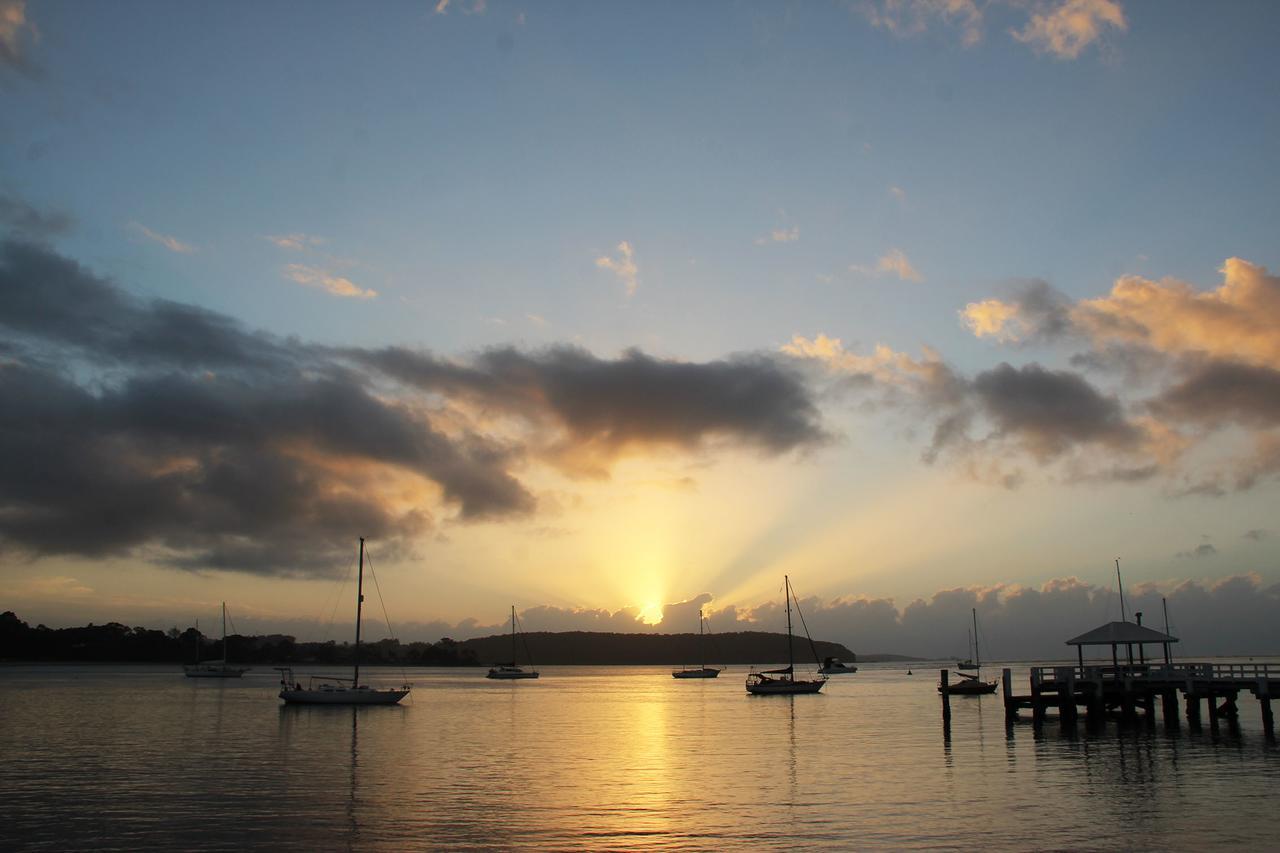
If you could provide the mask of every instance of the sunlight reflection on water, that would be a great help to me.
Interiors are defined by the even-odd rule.
[[[744,670],[730,670],[716,680],[677,681],[663,668],[545,668],[538,682],[489,682],[472,670],[411,670],[415,691],[402,707],[357,709],[282,706],[268,671],[254,671],[238,682],[194,681],[161,667],[7,667],[0,670],[0,749],[5,758],[0,790],[0,848],[233,850],[245,847],[397,849],[589,848],[752,849],[815,847],[1195,848],[1270,839],[1273,789],[1280,753],[1262,737],[1255,702],[1242,698],[1242,733],[1109,727],[1099,734],[1063,734],[1052,722],[1038,733],[1026,722],[1006,732],[999,697],[954,699],[950,740],[944,737],[934,671],[871,667],[834,679],[818,697],[748,697],[743,688]]]

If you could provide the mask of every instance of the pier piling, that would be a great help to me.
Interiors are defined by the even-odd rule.
[[[1012,722],[1016,720],[1018,715],[1018,708],[1013,698],[1011,672],[1010,668],[1002,668],[1002,688],[1004,703],[1006,722]]]
[[[1166,690],[1161,693],[1162,705],[1162,715],[1164,723],[1167,728],[1178,729],[1180,726],[1179,713],[1176,690]]]
[[[949,699],[949,671],[943,668],[940,672],[940,690],[942,705],[944,725],[949,729],[951,716],[951,711]]]

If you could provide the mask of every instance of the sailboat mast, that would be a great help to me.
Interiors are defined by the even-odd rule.
[[[788,657],[789,669],[794,676],[794,662],[792,638],[791,605],[791,597],[789,585],[789,576],[784,576],[784,583],[786,599],[786,606],[788,634]]]
[[[222,602],[222,663],[225,668],[227,661],[227,645],[226,622],[226,611],[225,602]]]
[[[362,587],[364,552],[364,537],[359,537],[359,559],[358,582],[357,610],[354,657],[354,667],[352,685],[353,689],[358,687],[359,663],[361,628],[361,615],[363,598]]]
[[[703,612],[700,608],[699,614],[700,626],[699,635],[700,638],[699,643],[700,659],[701,657],[700,667],[704,669],[706,668],[705,657],[705,651],[703,623]]]
[[[516,626],[514,604],[511,607],[512,641],[512,666],[516,665],[517,658],[516,651]]]
[[[980,655],[977,624],[976,619],[976,608],[972,609],[973,626],[974,648],[974,660],[975,666],[980,672]]]
[[[1121,613],[1123,622],[1127,621],[1121,576],[1120,570],[1119,559],[1116,557],[1115,562],[1117,574],[1117,580]]]

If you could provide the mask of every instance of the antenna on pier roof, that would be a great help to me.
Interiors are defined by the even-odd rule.
[[[1123,589],[1120,570],[1119,560],[1118,556],[1115,560],[1117,575],[1117,581],[1119,594],[1122,622],[1126,622],[1127,620],[1124,601]]]

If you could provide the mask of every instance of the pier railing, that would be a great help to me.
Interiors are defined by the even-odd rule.
[[[1163,663],[1080,666],[1072,665],[1031,667],[1032,684],[1044,684],[1071,681],[1112,681],[1119,680],[1172,682],[1199,681],[1280,681],[1280,663],[1219,663],[1181,662],[1167,665]]]

